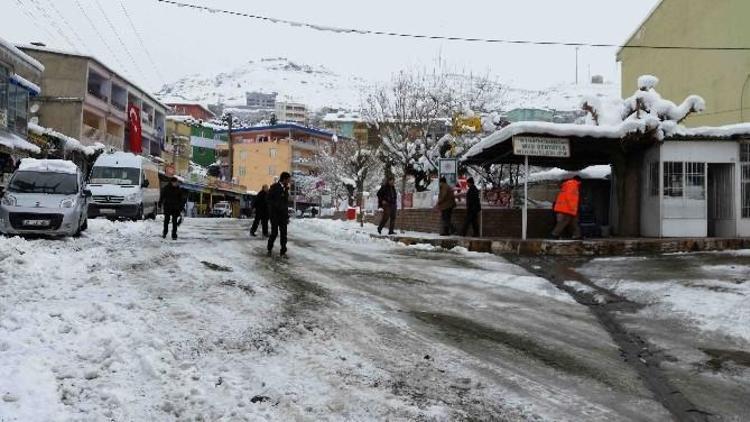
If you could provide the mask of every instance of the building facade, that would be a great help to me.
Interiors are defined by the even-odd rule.
[[[659,77],[662,81],[659,86],[662,96],[680,101],[691,94],[698,94],[706,100],[706,109],[711,112],[692,115],[684,122],[688,126],[711,126],[750,121],[750,50],[648,49],[637,46],[693,46],[716,47],[747,47],[750,43],[750,28],[747,24],[747,18],[750,14],[750,2],[743,0],[702,1],[662,0],[617,54],[617,59],[621,63],[622,95],[628,96],[637,89],[635,82],[640,75],[649,74]]]
[[[337,136],[356,140],[364,142],[370,142],[373,135],[369,127],[359,113],[355,112],[336,112],[326,114],[322,120],[324,128],[333,131]]]
[[[190,125],[185,121],[168,116],[166,120],[166,140],[163,153],[161,158],[165,161],[167,170],[166,172],[168,176],[175,175],[186,176],[190,169],[190,164],[192,156],[192,148],[191,141],[192,129]]]
[[[316,174],[317,168],[315,159],[323,149],[330,149],[332,145],[333,133],[292,124],[281,124],[272,126],[258,127],[240,129],[232,132],[233,150],[233,178],[236,183],[247,186],[249,190],[258,191],[265,184],[272,184],[281,172],[288,172],[299,175],[309,175]],[[229,147],[225,144],[220,144],[219,149],[226,152]],[[224,157],[223,162],[227,166],[229,161]]]
[[[28,126],[31,115],[30,108],[30,99],[37,97],[40,92],[39,84],[45,67],[36,60],[0,38],[0,178],[2,183],[13,172],[17,159],[40,151],[39,147],[28,142]]]
[[[263,109],[268,109],[272,110],[276,108],[276,101],[278,94],[275,92],[271,93],[253,92],[246,92],[246,104],[247,108],[254,110]]]
[[[141,111],[142,149],[144,153],[160,157],[165,138],[166,114],[167,106],[96,59],[90,56],[52,50],[42,47],[24,46],[19,48],[43,64],[46,68],[41,81],[43,94],[37,100],[40,106],[38,114],[39,124],[80,140],[86,145],[100,143],[117,150],[130,151],[128,106],[132,104]]]
[[[301,103],[285,102],[276,102],[275,113],[277,120],[280,122],[292,123],[302,125],[307,125],[308,121],[308,110],[306,105]]]

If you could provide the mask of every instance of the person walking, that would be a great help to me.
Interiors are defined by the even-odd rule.
[[[378,203],[383,212],[381,220],[377,230],[378,234],[382,234],[382,231],[386,224],[389,223],[389,235],[395,234],[394,228],[397,215],[397,193],[394,185],[395,181],[393,176],[389,176],[377,192]]]
[[[572,239],[581,239],[581,234],[578,217],[579,209],[581,179],[579,176],[575,176],[566,180],[562,183],[553,208],[556,215],[556,225],[550,236],[555,239],[560,239],[563,232],[570,226],[573,232]]]
[[[260,224],[263,237],[268,237],[268,209],[267,196],[269,188],[265,183],[254,199],[252,207],[255,213],[254,221],[250,230],[250,235],[256,238],[256,232]]]
[[[287,227],[289,220],[288,206],[289,198],[289,184],[292,176],[287,172],[282,172],[278,181],[271,186],[267,195],[268,211],[271,224],[271,233],[268,239],[268,256],[271,257],[275,242],[277,237],[280,237],[280,257],[286,257],[287,249]]]
[[[473,236],[476,237],[480,236],[479,229],[479,215],[481,208],[480,194],[475,184],[473,177],[469,177],[467,180],[468,188],[466,195],[466,215],[461,233],[462,236],[466,236],[468,232],[469,227],[471,227]]]
[[[447,181],[445,177],[440,177],[439,182],[439,193],[437,207],[441,213],[441,228],[440,235],[452,235],[455,231],[452,222],[452,212],[456,205],[455,196],[452,187],[448,185]]]
[[[186,198],[182,190],[179,185],[179,181],[176,177],[172,177],[169,182],[161,191],[159,203],[163,208],[164,218],[164,223],[162,236],[164,239],[168,235],[170,220],[172,223],[172,239],[177,240],[177,229],[179,224],[178,220],[186,202]]]

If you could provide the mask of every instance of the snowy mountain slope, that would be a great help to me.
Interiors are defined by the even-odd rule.
[[[279,92],[278,100],[302,102],[314,108],[320,108],[325,106],[346,107],[355,107],[359,105],[360,93],[366,82],[359,78],[339,75],[322,66],[312,66],[294,62],[285,58],[265,58],[258,61],[251,61],[229,72],[210,77],[199,75],[190,75],[170,84],[165,85],[157,94],[161,99],[190,101],[208,104],[222,103],[230,106],[245,105],[245,92],[259,91],[266,93]]]
[[[191,75],[163,87],[157,94],[164,101],[187,101],[208,104],[222,103],[227,106],[245,105],[245,93],[254,91],[279,93],[278,100],[303,102],[315,110],[324,107],[355,109],[361,104],[361,97],[367,86],[374,83],[353,75],[340,75],[321,65],[308,65],[285,58],[265,58],[258,61],[250,61],[235,69],[215,76]],[[561,84],[538,90],[520,88],[501,83],[502,95],[495,103],[498,108],[506,111],[518,108],[536,108],[563,111],[579,110],[582,99],[592,96],[601,97],[620,96],[619,85],[611,83],[599,84]]]

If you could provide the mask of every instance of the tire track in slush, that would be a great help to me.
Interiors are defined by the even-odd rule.
[[[663,358],[653,346],[636,334],[627,330],[616,318],[616,312],[635,312],[642,306],[630,301],[598,287],[589,279],[573,269],[581,263],[570,259],[539,257],[529,257],[507,256],[508,260],[524,268],[531,273],[545,279],[570,296],[580,304],[587,307],[621,350],[622,358],[637,372],[656,399],[671,413],[675,420],[687,422],[707,422],[712,414],[701,409],[691,402],[689,398],[672,384],[661,369]],[[593,288],[595,292],[578,291],[573,287],[565,284],[566,281],[576,281]],[[603,294],[607,295],[607,300],[603,302],[595,296]]]

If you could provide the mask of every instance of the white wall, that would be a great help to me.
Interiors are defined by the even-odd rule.
[[[736,184],[739,188],[739,148],[737,141],[667,141],[662,144],[661,151],[661,163],[670,161],[681,162],[714,163],[735,163],[735,170]],[[661,237],[706,237],[708,224],[707,217],[707,199],[701,200],[692,200],[685,198],[666,198],[662,197],[662,224]],[[738,188],[735,194],[736,210],[735,215],[740,215],[740,194]],[[704,170],[707,183],[707,165]],[[660,171],[663,172],[663,165]]]

